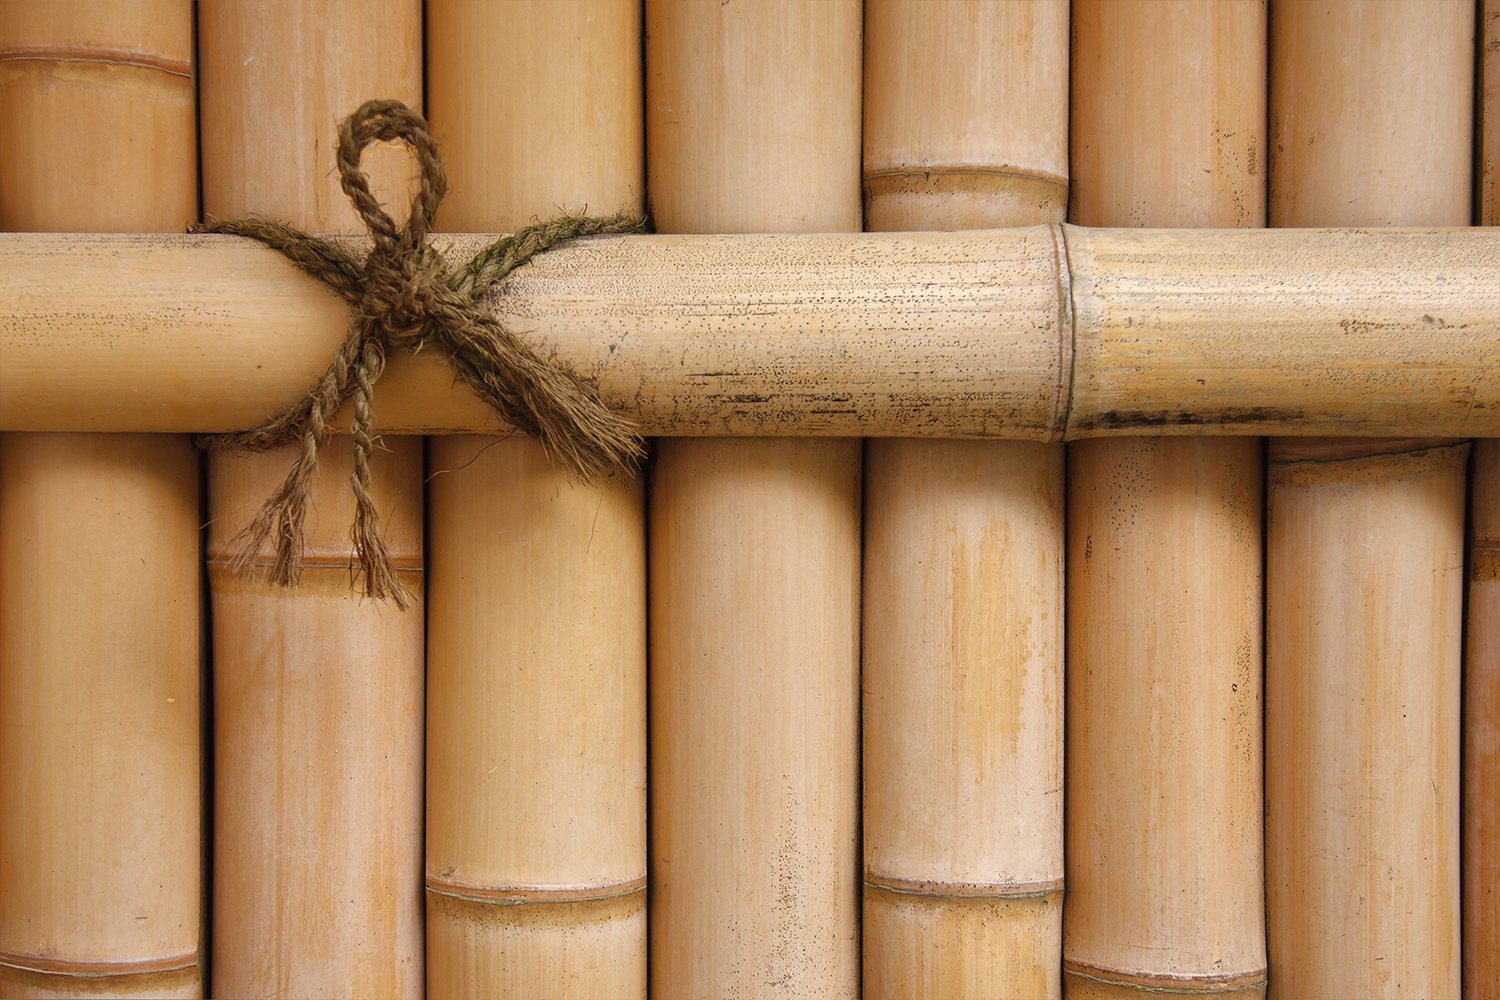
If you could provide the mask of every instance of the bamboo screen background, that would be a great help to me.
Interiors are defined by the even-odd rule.
[[[184,435],[0,434],[0,989],[14,996],[1067,996],[1492,997],[1500,984],[1500,446],[1494,440],[1123,437],[1057,445],[1004,441],[661,438],[643,475],[578,486],[517,438],[386,437],[374,484],[399,570],[422,599],[408,614],[348,594],[349,450],[325,450],[298,590],[274,592],[227,572],[228,543],[284,472],[287,455],[202,458]],[[0,3],[0,228],[11,231],[174,232],[202,217],[268,216],[325,233],[357,229],[332,170],[337,121],[370,96],[424,108],[442,142],[453,190],[437,221],[448,232],[504,232],[561,209],[649,208],[658,232],[835,232],[1006,227],[1053,222],[1136,227],[1466,226],[1497,221],[1500,0],[1006,0],[616,0]],[[379,191],[401,204],[412,167],[395,149],[366,156]]]

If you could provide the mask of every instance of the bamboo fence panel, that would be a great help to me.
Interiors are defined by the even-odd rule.
[[[185,435],[0,434],[0,992],[13,997],[202,996],[202,753],[198,459]],[[190,4],[185,2],[61,3],[0,5],[0,227],[7,230],[174,231],[197,216],[196,147]]]
[[[1266,979],[1262,829],[1261,584],[1262,441],[1249,437],[1127,437],[1077,442],[1069,447],[1067,744],[1068,894],[1065,912],[1064,973],[1069,997],[1113,997],[1229,991],[1263,997]],[[1262,0],[1222,3],[1080,0],[1075,4],[1072,139],[1075,169],[1070,211],[1075,223],[1110,226],[1259,227],[1265,223],[1266,6]]]
[[[654,996],[852,997],[859,991],[858,810],[860,443],[853,440],[668,440],[659,441],[650,503],[651,699],[651,988]],[[648,188],[657,228],[664,232],[857,231],[860,227],[860,2],[731,5],[652,0],[646,4]]]
[[[1463,981],[1466,1000],[1500,995],[1500,952],[1490,943],[1500,939],[1500,772],[1500,440],[1475,441],[1473,452],[1465,677],[1463,829]],[[1500,226],[1500,0],[1484,0],[1479,24],[1482,86],[1478,111],[1478,225]]]
[[[289,451],[244,458],[217,454],[210,459],[209,571],[214,613],[216,761],[215,790],[214,990],[230,996],[421,996],[424,989],[422,897],[422,448],[420,440],[388,437],[372,462],[374,496],[400,577],[418,600],[408,612],[353,596],[349,588],[352,459],[348,440],[335,438],[323,452],[313,488],[300,587],[282,592],[235,576],[230,567],[235,536],[287,472]],[[347,230],[360,226],[340,189],[333,159],[338,121],[371,95],[396,96],[417,107],[421,93],[421,8],[414,0],[312,4],[217,1],[199,8],[205,213],[222,219],[257,213],[308,229]],[[411,167],[404,150],[383,149],[366,156],[376,193],[402,217]]]
[[[1062,866],[1062,447],[1043,443],[884,439],[867,442],[863,625],[864,914],[863,993],[872,997],[1060,997]],[[1068,4],[1047,2],[930,4],[916,0],[871,0],[865,10],[864,186],[867,229],[920,230],[1031,225],[1060,221],[1066,208]]]
[[[1494,945],[1500,930],[1500,439],[1486,439],[1474,444],[1472,498],[1472,537],[1470,554],[1465,689],[1464,771],[1465,779],[1463,974],[1465,996],[1471,1000],[1500,995],[1500,958]]]
[[[586,486],[553,463],[530,437],[434,437],[429,443],[428,779],[427,784],[428,996],[645,997],[646,991],[646,583],[644,495],[640,483],[622,470]],[[504,233],[563,209],[605,212],[642,205],[644,156],[639,3],[527,2],[506,4],[428,3],[428,104],[455,194],[441,208],[441,229]]]
[[[1266,689],[1267,904],[1272,996],[1439,997],[1460,993],[1459,746],[1466,442],[1272,439],[1268,494]],[[1272,225],[1463,225],[1470,220],[1474,3],[1277,3],[1272,7],[1270,217]]]

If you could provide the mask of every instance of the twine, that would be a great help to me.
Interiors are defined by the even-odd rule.
[[[351,327],[327,371],[299,402],[254,430],[197,438],[200,448],[250,454],[290,445],[301,445],[287,476],[235,540],[234,569],[248,574],[268,541],[275,545],[268,576],[273,583],[290,587],[298,581],[308,492],[320,449],[334,432],[332,417],[352,398],[355,412],[353,425],[355,518],[350,534],[366,596],[393,600],[404,610],[411,600],[394,567],[379,530],[380,520],[371,495],[370,456],[378,441],[374,431],[373,390],[391,350],[419,351],[430,344],[506,423],[533,436],[584,481],[612,465],[633,468],[644,455],[643,442],[630,421],[605,407],[593,386],[559,363],[548,361],[495,319],[479,302],[496,283],[539,253],[581,236],[644,232],[644,218],[628,211],[604,218],[565,216],[527,227],[486,247],[464,266],[452,271],[428,239],[431,223],[447,185],[438,147],[424,119],[397,100],[367,101],[340,126],[337,160],[342,185],[375,243],[362,262],[339,245],[274,222],[238,219],[195,226],[193,232],[237,235],[255,239],[286,256],[297,267],[333,288],[355,308]],[[398,229],[373,196],[360,166],[362,150],[374,141],[402,141],[412,150],[421,168],[421,181],[404,228]]]

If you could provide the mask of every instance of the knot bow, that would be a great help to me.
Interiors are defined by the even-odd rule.
[[[374,245],[362,262],[340,245],[277,223],[254,220],[221,221],[193,228],[195,232],[232,234],[256,239],[286,256],[293,264],[337,290],[353,307],[354,322],[326,372],[300,401],[256,430],[200,437],[202,448],[250,453],[296,444],[301,447],[285,479],[237,540],[236,569],[245,573],[268,542],[275,546],[269,575],[273,582],[289,586],[297,581],[308,490],[320,448],[334,432],[333,416],[353,400],[354,473],[351,478],[356,505],[351,537],[366,596],[393,599],[404,609],[411,598],[398,578],[379,531],[379,518],[371,496],[370,455],[374,448],[373,389],[390,350],[418,351],[430,343],[504,422],[535,437],[584,480],[613,465],[634,467],[645,451],[632,423],[605,407],[594,388],[569,369],[545,359],[492,316],[480,301],[497,282],[536,254],[579,236],[644,232],[644,218],[628,211],[606,218],[566,216],[525,228],[488,246],[457,272],[449,269],[441,253],[428,242],[430,226],[447,185],[436,142],[423,118],[397,100],[368,101],[340,125],[337,160],[342,186],[369,231]],[[422,170],[405,226],[398,228],[372,194],[360,164],[362,150],[374,141],[399,141],[411,148]]]

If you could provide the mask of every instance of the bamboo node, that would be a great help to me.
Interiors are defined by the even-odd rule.
[[[399,579],[379,531],[379,516],[371,496],[370,455],[379,440],[374,432],[373,389],[390,351],[437,347],[459,375],[506,423],[529,434],[585,480],[614,465],[633,469],[646,452],[633,422],[605,407],[594,386],[560,363],[545,359],[493,317],[479,302],[497,282],[537,254],[582,236],[645,232],[645,218],[628,210],[606,217],[564,215],[500,239],[454,271],[428,240],[432,220],[447,186],[438,146],[423,117],[396,100],[369,100],[341,124],[337,160],[342,185],[373,239],[374,246],[362,262],[338,244],[278,223],[258,220],[218,221],[192,227],[191,232],[236,235],[258,240],[340,293],[353,307],[354,319],[328,370],[301,400],[256,429],[195,439],[203,449],[251,453],[292,445],[301,446],[287,476],[235,540],[234,570],[247,575],[268,541],[275,547],[268,576],[276,585],[291,586],[298,582],[307,496],[319,451],[333,432],[333,416],[353,400],[354,471],[351,479],[356,505],[351,537],[365,595],[409,606],[411,597]],[[360,164],[363,149],[374,141],[399,141],[410,147],[422,170],[405,227],[398,227],[373,196]]]

